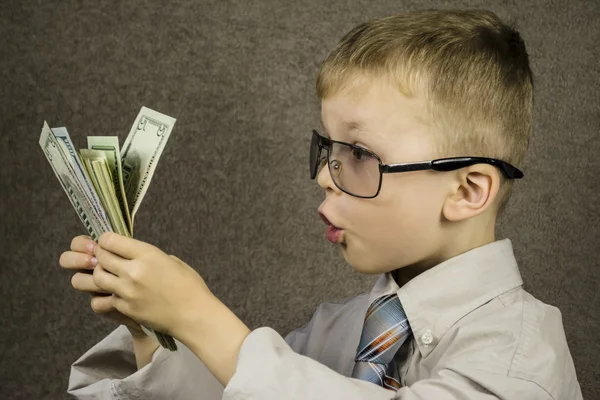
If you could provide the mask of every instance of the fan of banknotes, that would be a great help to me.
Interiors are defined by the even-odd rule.
[[[87,140],[88,148],[77,151],[65,127],[51,128],[44,122],[39,143],[76,212],[93,240],[97,241],[102,233],[110,231],[132,238],[134,217],[147,190],[160,157],[175,123],[176,119],[142,106],[121,151],[117,136],[89,136]],[[178,350],[173,337],[141,326],[145,333],[155,338],[164,347],[172,351]]]

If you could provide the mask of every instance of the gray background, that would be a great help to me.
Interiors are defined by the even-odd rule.
[[[206,280],[210,288],[252,328],[268,324],[283,334],[306,323],[319,302],[341,298],[369,289],[374,279],[354,273],[335,248],[324,239],[324,226],[315,212],[324,195],[308,177],[307,154],[311,128],[318,126],[319,104],[313,92],[318,65],[345,32],[366,19],[418,8],[490,8],[506,20],[515,18],[528,48],[537,84],[534,135],[525,169],[526,179],[518,183],[508,211],[499,222],[498,238],[511,237],[528,291],[561,309],[568,339],[585,399],[600,399],[598,354],[599,306],[598,290],[600,245],[598,205],[600,200],[599,83],[600,2],[593,1],[270,1],[103,1],[2,1],[0,5],[0,241],[0,285],[3,302],[0,331],[0,399],[64,399],[70,364],[115,327],[90,311],[89,296],[75,292],[70,285],[71,274],[59,268],[58,259],[75,235],[85,233],[37,143],[44,118],[53,126],[67,125],[77,147],[86,147],[86,135],[119,135],[122,144],[142,104],[175,117],[178,121],[136,220],[136,237],[154,244],[194,266]]]

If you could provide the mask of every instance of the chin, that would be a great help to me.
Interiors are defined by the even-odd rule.
[[[379,268],[373,266],[372,260],[368,260],[368,257],[360,256],[348,250],[348,247],[346,243],[342,243],[340,246],[343,256],[346,262],[357,272],[364,274],[371,275],[375,275],[387,272],[389,271]]]

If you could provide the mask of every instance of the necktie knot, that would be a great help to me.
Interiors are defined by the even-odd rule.
[[[400,387],[399,380],[391,375],[394,356],[400,347],[412,333],[404,310],[396,293],[378,297],[369,307],[366,313],[362,332],[355,359],[355,365],[352,376],[361,379],[369,381],[394,390]]]

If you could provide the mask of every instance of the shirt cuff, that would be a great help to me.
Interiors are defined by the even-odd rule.
[[[178,350],[173,352],[160,346],[153,354],[151,362],[133,374],[121,380],[112,380],[115,397],[122,400],[145,399],[143,400],[156,399],[185,400],[198,397],[202,393],[202,398],[215,399],[222,397],[223,386],[212,374],[202,362],[184,345],[176,340]]]

